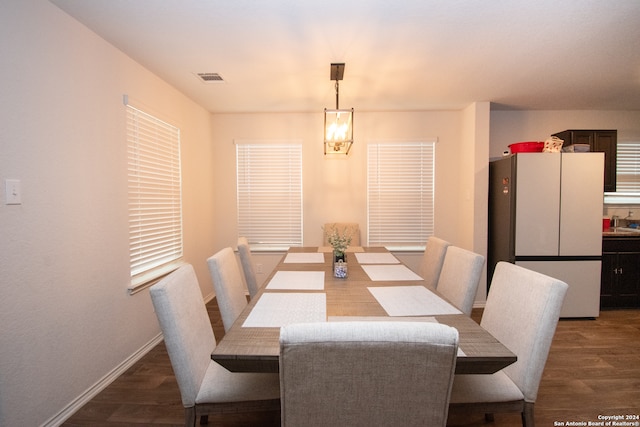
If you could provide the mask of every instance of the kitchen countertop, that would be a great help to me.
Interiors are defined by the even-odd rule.
[[[603,237],[640,237],[640,229],[636,229],[624,227],[619,227],[615,228],[609,228],[603,230]]]

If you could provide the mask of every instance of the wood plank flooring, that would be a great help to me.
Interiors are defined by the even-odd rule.
[[[598,415],[640,415],[640,310],[622,310],[618,311],[603,311],[597,320],[560,320],[541,383],[535,409],[536,427],[556,426],[560,423],[582,421],[598,421]],[[161,343],[65,422],[63,426],[183,426],[184,414],[177,385],[164,344]],[[234,427],[245,426],[279,426],[279,413],[274,411],[254,414],[228,414],[209,418],[209,425]],[[521,425],[518,414],[496,414],[494,423],[486,423],[482,414],[470,414],[465,416],[450,417],[448,426],[467,427],[481,426],[508,427]],[[207,305],[216,337],[222,337],[225,333],[215,299]],[[482,311],[475,308],[472,317],[479,321]]]

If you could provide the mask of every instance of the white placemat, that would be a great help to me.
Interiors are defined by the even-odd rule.
[[[324,271],[277,271],[267,285],[265,289],[276,290],[324,290]]]
[[[281,327],[293,323],[326,322],[326,294],[322,293],[263,293],[242,326],[244,327]]]
[[[372,281],[396,281],[419,280],[423,280],[421,277],[404,265],[390,265],[362,265],[362,267]]]
[[[329,316],[326,321],[333,322],[339,322],[362,321],[393,321],[416,322],[432,322],[439,323],[435,317],[431,316],[422,316],[400,317],[371,316],[370,316]],[[457,352],[457,357],[465,357],[466,355],[459,346]]]
[[[315,252],[311,253],[305,253],[301,252],[299,253],[288,253],[285,258],[284,263],[324,263],[324,254]]]
[[[356,253],[355,255],[357,259],[360,264],[397,264],[401,262],[392,254],[388,252],[365,252],[363,253]]]
[[[430,316],[450,314],[460,314],[462,312],[423,286],[392,286],[390,287],[368,287],[368,289],[385,310],[389,316]]]

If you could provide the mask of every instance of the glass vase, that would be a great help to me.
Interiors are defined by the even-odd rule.
[[[334,277],[339,278],[348,278],[348,267],[345,253],[341,253],[333,252],[333,271]]]

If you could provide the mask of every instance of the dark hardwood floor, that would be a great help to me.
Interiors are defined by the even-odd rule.
[[[640,415],[640,310],[622,310],[618,311],[603,311],[597,320],[560,320],[540,386],[535,408],[536,427],[556,426],[562,423],[581,421],[598,421],[598,415]],[[65,422],[63,426],[182,426],[184,414],[178,389],[164,344],[160,343],[150,352]],[[209,417],[209,425],[234,427],[243,426],[276,426],[280,424],[278,411],[253,414],[230,414]],[[494,423],[485,423],[482,413],[463,416],[450,417],[448,425],[464,427],[483,426],[508,427],[521,425],[518,414],[496,414]],[[215,299],[207,305],[216,337],[223,337],[224,331]],[[482,310],[474,309],[473,318],[479,321]]]

